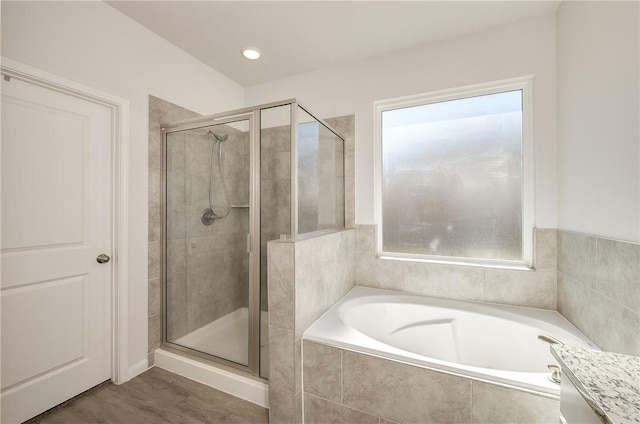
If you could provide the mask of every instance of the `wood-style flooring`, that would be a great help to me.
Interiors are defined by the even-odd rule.
[[[268,424],[268,410],[220,391],[161,369],[154,367],[124,384],[117,386],[109,382],[103,384],[28,421],[27,424],[92,424],[96,423],[113,424],[119,423],[128,424],[156,424],[162,423],[191,424],[214,423],[247,424]]]

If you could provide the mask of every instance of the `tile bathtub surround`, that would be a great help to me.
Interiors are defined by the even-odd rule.
[[[357,225],[357,232],[355,278],[356,285],[394,290],[405,291],[430,296],[463,300],[482,301],[555,310],[557,306],[557,262],[556,229],[535,229],[535,245],[536,269],[532,271],[509,270],[455,265],[380,259],[376,258],[375,225]]]
[[[558,310],[562,314],[602,349],[608,351],[636,356],[640,356],[640,244],[617,241],[560,230],[558,234]]]
[[[353,287],[353,259],[355,255],[355,229],[346,229],[311,238],[295,241],[272,241],[268,243],[268,266],[270,318],[269,327],[270,362],[270,376],[269,387],[271,423],[302,423],[302,405],[301,338],[303,331]]]
[[[557,423],[559,412],[559,400],[455,376],[365,354],[348,351],[303,340],[303,360],[305,423],[395,422],[400,423],[423,423],[427,422],[448,423]]]

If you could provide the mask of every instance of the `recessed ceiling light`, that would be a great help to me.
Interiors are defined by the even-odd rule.
[[[246,47],[241,50],[243,56],[247,59],[252,60],[256,60],[260,58],[261,54],[260,50],[254,47]]]

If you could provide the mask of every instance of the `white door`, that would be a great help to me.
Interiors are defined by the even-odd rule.
[[[2,83],[1,124],[1,235],[0,239],[1,291],[1,423],[22,422],[110,378],[111,374],[111,284],[112,262],[98,263],[96,259],[99,254],[111,255],[111,111],[107,107],[13,78]]]

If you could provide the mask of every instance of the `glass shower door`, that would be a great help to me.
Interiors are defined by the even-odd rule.
[[[168,346],[195,354],[211,355],[242,368],[250,366],[251,308],[249,235],[251,231],[250,189],[251,173],[250,145],[252,120],[250,116],[216,120],[216,124],[192,128],[167,130],[165,149],[165,212],[164,325],[164,340]]]

